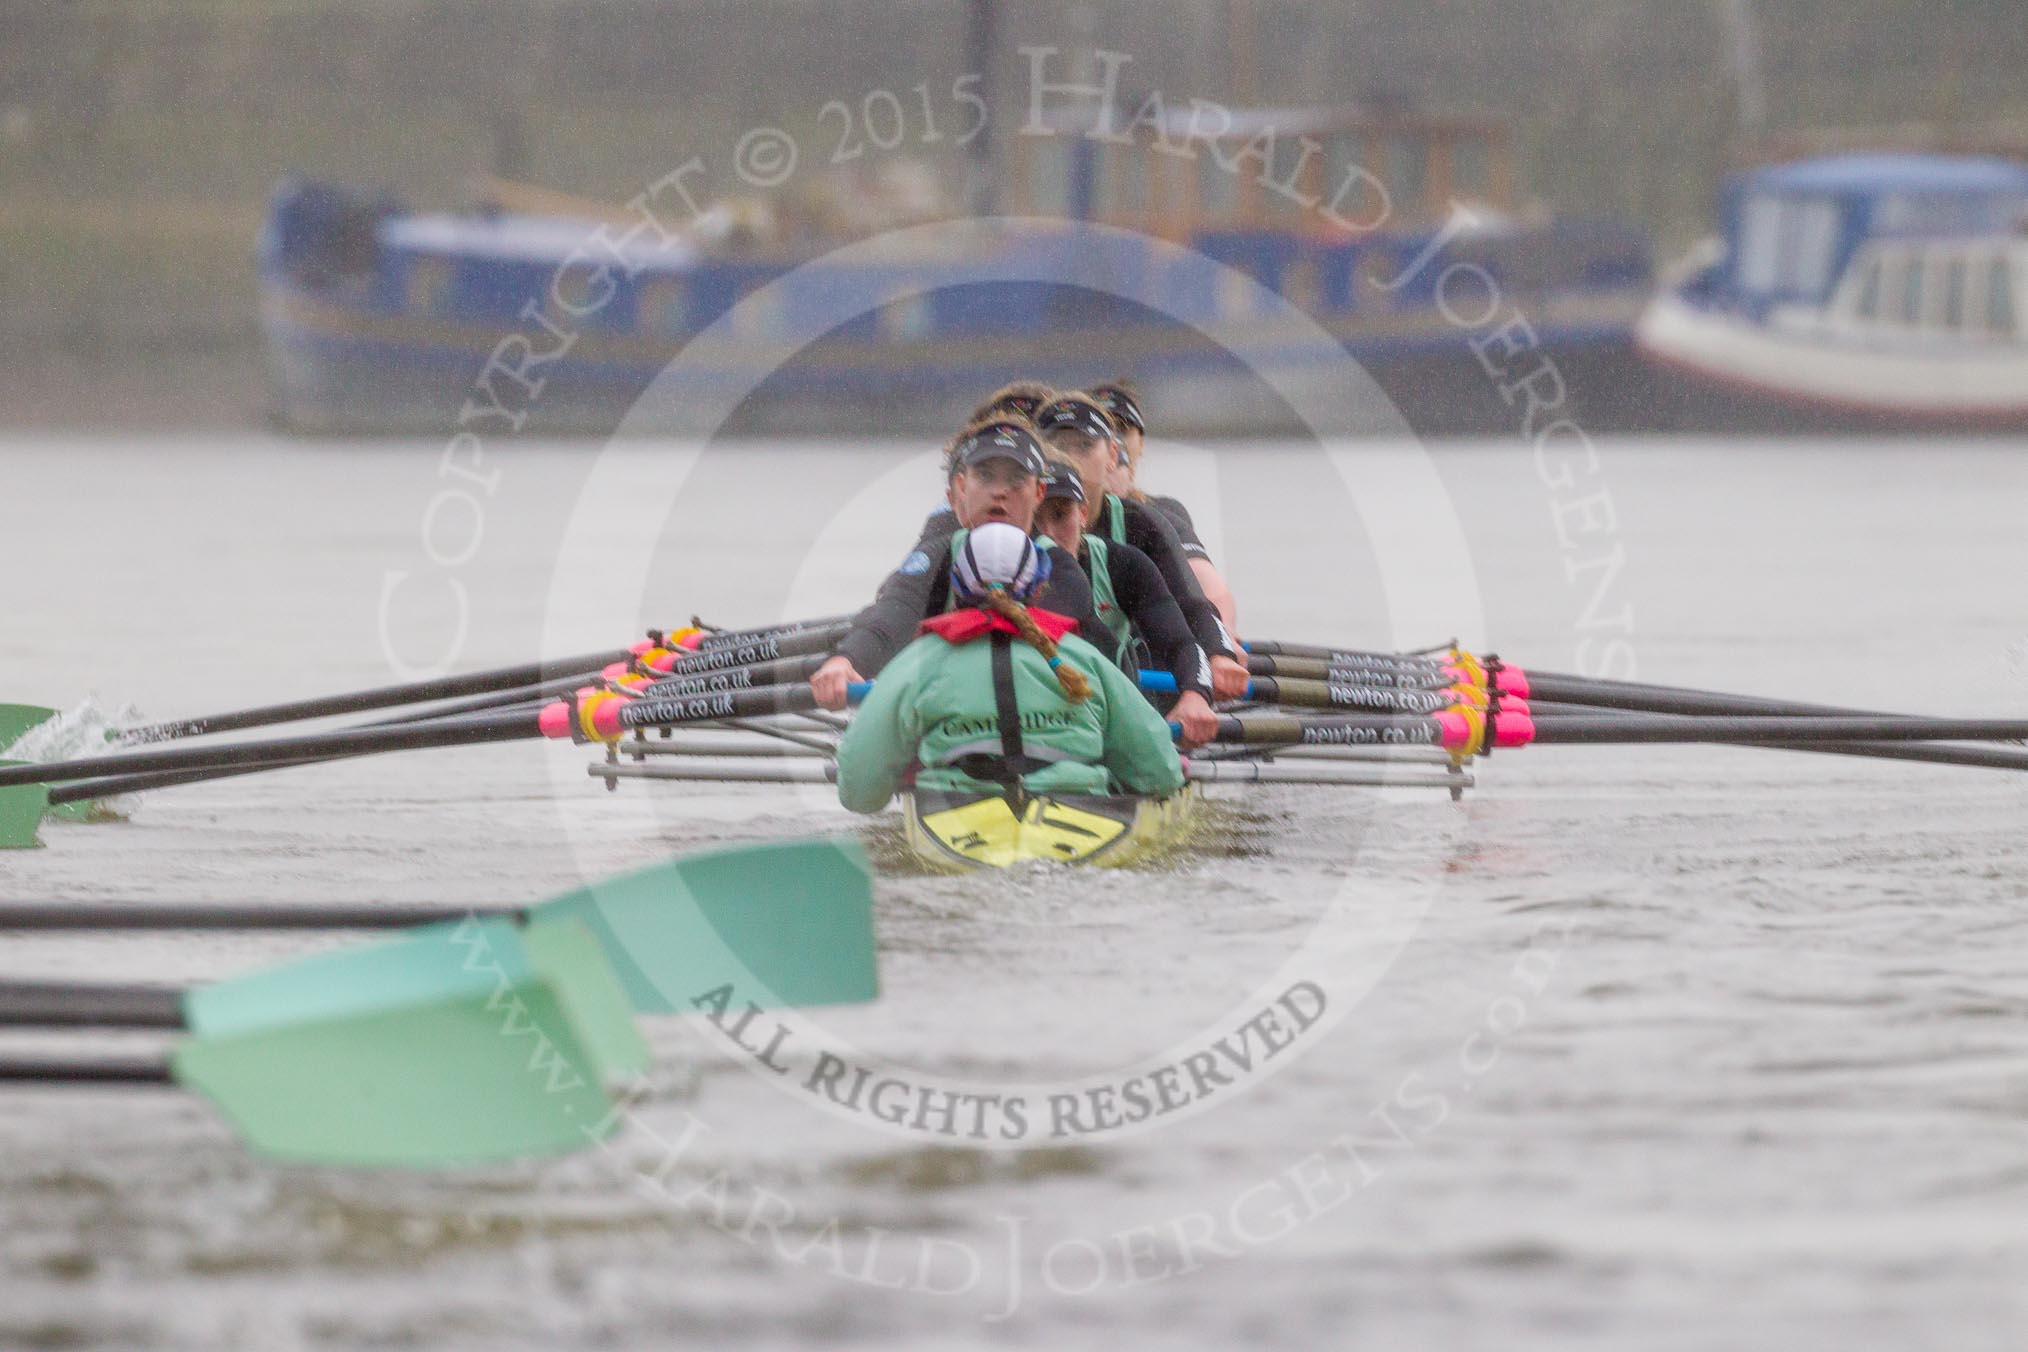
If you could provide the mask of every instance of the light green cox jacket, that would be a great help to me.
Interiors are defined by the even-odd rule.
[[[1002,749],[989,632],[957,643],[931,632],[917,637],[884,668],[839,745],[836,782],[841,804],[856,812],[876,813],[904,786],[909,769],[920,766],[914,782],[927,788],[998,792],[1001,784],[972,776],[950,762],[972,754],[998,755]],[[1086,675],[1093,695],[1080,705],[1068,702],[1044,657],[1017,636],[1008,645],[1009,671],[1020,719],[1023,753],[1048,762],[1020,776],[1024,788],[1032,792],[1170,794],[1185,782],[1168,725],[1120,668],[1081,638],[1069,633],[1058,639],[1060,659]],[[954,612],[938,619],[948,621],[979,612]]]

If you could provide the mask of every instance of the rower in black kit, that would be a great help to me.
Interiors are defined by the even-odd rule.
[[[1092,533],[1136,548],[1155,564],[1196,639],[1211,658],[1213,685],[1219,699],[1243,699],[1249,681],[1244,654],[1198,583],[1177,530],[1163,514],[1148,505],[1108,492],[1097,514]],[[1082,395],[1064,395],[1042,408],[1036,424],[1053,451],[1079,469],[1086,484],[1103,484],[1118,450],[1115,426],[1101,407]]]
[[[960,531],[991,521],[1005,521],[1029,533],[1042,496],[1046,464],[1039,440],[1027,420],[1010,415],[971,425],[952,445],[948,462],[953,512],[935,514],[913,550],[881,585],[872,604],[860,612],[825,664],[810,679],[821,706],[838,710],[846,705],[846,684],[873,678],[917,633],[922,621],[950,610],[949,564]],[[1036,604],[1078,622],[1079,633],[1103,635],[1106,628],[1096,613],[1090,583],[1073,559],[1058,556]]]
[[[1052,460],[1036,528],[1055,545],[1054,558],[1074,557],[1092,586],[1096,612],[1106,631],[1082,635],[1104,651],[1109,645],[1129,672],[1146,665],[1172,674],[1179,692],[1195,691],[1208,701],[1212,693],[1208,659],[1154,563],[1133,546],[1088,535],[1083,531],[1086,497],[1080,474],[1066,461]]]

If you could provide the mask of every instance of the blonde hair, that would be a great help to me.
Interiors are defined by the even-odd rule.
[[[1036,410],[1056,397],[1056,390],[1044,383],[1032,380],[1017,380],[1000,387],[973,411],[969,421],[975,422],[993,417],[998,414],[1018,414],[1025,419],[1031,415],[1020,412],[1013,402],[1020,400],[1032,401]]]
[[[999,614],[1013,624],[1021,638],[1042,655],[1054,673],[1065,699],[1073,704],[1083,703],[1091,697],[1090,683],[1083,673],[1067,663],[1060,657],[1057,643],[1043,632],[1023,604],[1009,595],[1001,584],[989,585],[983,600],[985,607]]]
[[[1089,392],[1081,392],[1102,409],[1113,426],[1122,451],[1127,457],[1129,477],[1134,485],[1123,496],[1136,501],[1147,501],[1147,494],[1138,485],[1138,467],[1145,449],[1145,433],[1140,437],[1130,437],[1131,425],[1120,415],[1114,412],[1109,401]],[[1120,377],[1104,383],[1099,388],[1108,388],[1119,391],[1138,405],[1141,396],[1137,388],[1128,378]]]

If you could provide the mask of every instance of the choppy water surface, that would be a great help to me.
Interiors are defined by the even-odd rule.
[[[754,1070],[695,1023],[654,1028],[660,1066],[622,1136],[575,1162],[429,1178],[276,1168],[250,1159],[202,1103],[175,1095],[7,1092],[0,1113],[0,1346],[169,1347],[937,1346],[1026,1340],[1054,1346],[2017,1347],[2028,1319],[2028,1035],[2022,781],[1999,774],[1743,750],[1540,748],[1494,757],[1461,807],[1429,792],[1219,789],[1193,851],[1136,873],[882,881],[883,1000],[809,1025],[899,1081],[1024,1092],[1115,1085],[1213,1046],[1263,1051],[1241,1025],[1301,979],[1329,988],[1332,1019],[1165,1124],[1123,1136],[1033,1122],[1021,1143],[894,1133]],[[846,610],[903,551],[936,477],[912,447],[669,449],[520,448],[446,476],[437,446],[35,442],[2,445],[0,698],[184,715],[391,681],[391,661],[479,666],[617,645],[642,623],[749,623]],[[1462,636],[1547,670],[1634,657],[1643,678],[1918,712],[2028,713],[2028,445],[1609,446],[1595,472],[1500,447],[1442,449],[1420,489],[1414,463],[1282,448],[1167,458],[1172,481],[1215,528],[1252,636],[1388,644]],[[46,850],[0,856],[0,892],[21,899],[524,901],[685,847],[861,826],[809,789],[627,787],[611,797],[582,777],[582,751],[518,745],[379,758],[156,793],[127,825],[46,827]],[[231,972],[311,941],[251,935],[0,939],[4,973],[182,980]],[[10,1037],[8,1046],[138,1046],[144,1039]]]

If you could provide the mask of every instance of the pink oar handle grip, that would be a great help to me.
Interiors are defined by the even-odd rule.
[[[615,693],[586,688],[578,691],[576,701],[558,701],[546,706],[538,715],[538,727],[546,738],[558,740],[616,740],[625,732],[620,717],[621,710],[633,701]]]
[[[1525,747],[1533,741],[1535,732],[1532,716],[1504,709],[1489,720],[1491,725],[1487,735],[1491,748]],[[1481,729],[1477,720],[1455,710],[1448,710],[1432,715],[1442,730],[1444,746],[1447,750],[1470,753],[1480,750]]]

